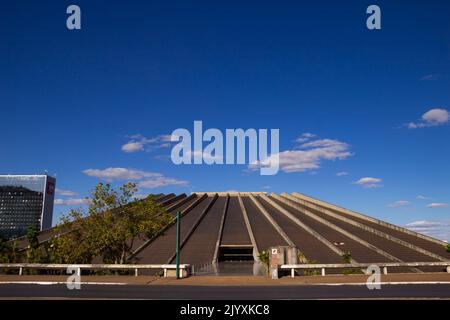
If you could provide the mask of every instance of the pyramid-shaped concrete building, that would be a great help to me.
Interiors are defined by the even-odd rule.
[[[307,261],[325,264],[340,264],[344,254],[350,252],[353,263],[441,262],[450,260],[450,253],[446,251],[444,242],[374,218],[321,201],[299,193],[268,194],[261,192],[247,192],[213,193],[194,193],[190,195],[161,195],[156,199],[172,214],[181,213],[180,262],[198,266],[233,261],[257,261],[260,252],[275,246],[288,246],[297,247]],[[133,258],[134,262],[148,264],[175,263],[176,226],[172,223],[159,236],[137,244]],[[440,271],[441,267],[419,267],[415,271]],[[399,271],[412,270],[400,267]]]

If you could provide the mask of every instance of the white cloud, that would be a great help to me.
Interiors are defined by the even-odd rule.
[[[335,175],[339,177],[344,176],[346,176],[350,173],[346,172],[339,172]]]
[[[382,180],[383,179],[371,177],[365,177],[358,180],[353,183],[362,186],[366,188],[373,188],[382,187],[383,185],[381,184]]]
[[[345,159],[353,155],[349,150],[350,146],[346,143],[337,140],[327,139],[321,139],[300,144],[293,150],[284,151],[279,153],[279,166],[281,170],[287,173],[302,172],[319,169],[323,160],[327,160],[332,161]],[[256,170],[261,166],[259,165],[265,166],[272,162],[276,162],[276,155],[272,155],[264,161],[251,164],[248,166],[252,170]]]
[[[421,221],[416,221],[406,224],[405,227],[413,231],[420,233],[448,242],[450,241],[450,222],[442,221],[435,221],[419,220]]]
[[[423,120],[429,123],[433,123],[440,124],[447,123],[449,120],[449,113],[447,110],[443,109],[432,109],[424,114],[422,117]]]
[[[426,75],[419,79],[422,81],[434,81],[439,79],[440,75],[438,74],[430,74]]]
[[[55,205],[64,205],[68,206],[83,205],[89,204],[89,200],[87,199],[81,199],[71,198],[69,199],[55,199],[54,202]]]
[[[396,202],[387,205],[388,207],[393,208],[397,208],[410,205],[411,203],[408,201],[404,200],[400,200],[398,201],[394,201]]]
[[[446,208],[450,206],[446,203],[431,203],[427,205],[427,208]]]
[[[450,114],[447,110],[439,108],[435,108],[430,110],[423,114],[421,120],[417,122],[411,122],[407,124],[407,127],[411,129],[423,128],[444,125],[448,123],[450,118]]]
[[[143,145],[144,147],[144,143],[140,141],[130,141],[121,147],[122,151],[126,152],[127,153],[132,153],[142,151],[144,150]]]
[[[137,135],[128,136],[131,140],[125,144],[121,146],[122,151],[126,153],[132,153],[144,151],[153,149],[158,148],[165,148],[170,147],[171,135],[161,135],[151,138],[147,138],[139,134]]]
[[[138,187],[145,188],[155,188],[159,187],[172,185],[183,186],[188,184],[188,181],[173,179],[175,178],[169,178],[159,173],[145,171],[126,168],[115,167],[111,167],[106,169],[88,169],[83,171],[86,175],[98,178],[106,181],[111,182],[115,180],[125,180],[137,182]]]
[[[416,197],[420,200],[430,200],[433,198],[422,195],[420,195]]]
[[[77,194],[78,193],[69,190],[65,190],[56,188],[56,194],[63,196],[76,196]]]
[[[184,186],[188,184],[188,182],[186,181],[169,178],[161,176],[162,177],[157,177],[152,179],[148,179],[141,181],[137,183],[137,186],[141,188],[145,188],[149,189],[167,186],[172,185],[180,186]]]
[[[298,143],[303,143],[310,140],[311,139],[316,137],[316,135],[311,133],[310,133],[306,132],[308,133],[303,133],[300,137],[295,140]]]
[[[118,167],[111,167],[106,169],[87,169],[83,171],[86,175],[99,178],[107,181],[120,180],[139,180],[145,178],[158,177],[162,175],[158,173],[149,172],[138,170],[131,169]]]

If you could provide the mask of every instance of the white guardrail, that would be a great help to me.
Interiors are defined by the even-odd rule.
[[[76,275],[81,275],[81,270],[134,270],[135,277],[139,275],[139,270],[159,269],[164,271],[164,277],[176,277],[176,264],[46,264],[24,263],[14,263],[12,264],[0,264],[0,269],[15,269],[19,270],[19,275],[23,275],[23,271],[26,269],[43,270],[69,270],[67,269],[76,270]],[[191,266],[188,264],[179,264],[180,273],[180,277],[186,277],[190,275]]]
[[[446,271],[450,274],[450,261],[446,262],[422,262],[400,263],[365,263],[343,264],[293,264],[291,265],[287,264],[279,266],[282,269],[291,269],[291,277],[295,277],[295,270],[309,270],[320,269],[322,276],[325,276],[325,269],[344,269],[357,268],[366,269],[371,266],[377,266],[381,269],[383,269],[383,274],[387,274],[388,267],[394,268],[399,267],[433,267],[437,266],[446,267]]]

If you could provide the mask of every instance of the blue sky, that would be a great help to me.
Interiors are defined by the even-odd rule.
[[[300,192],[401,225],[413,223],[416,229],[450,241],[450,202],[450,128],[445,117],[450,109],[450,3],[446,1],[345,1],[315,1],[311,4],[294,2],[250,1],[30,1],[2,1],[0,5],[0,106],[2,110],[0,173],[41,173],[46,170],[57,178],[57,189],[69,191],[59,195],[54,220],[84,197],[97,182],[109,179],[116,185],[132,179],[143,182],[142,193],[240,190],[238,191]],[[170,151],[163,138],[177,128],[192,129],[194,120],[202,120],[205,128],[280,128],[280,151],[305,150],[293,156],[294,170],[281,170],[276,176],[262,176],[244,166],[174,166],[169,159]],[[72,3],[81,6],[82,30],[70,32],[66,27],[66,7]],[[382,14],[382,30],[369,31],[366,27],[366,7],[371,4],[379,4]],[[304,147],[296,140],[305,133],[313,134],[307,142],[316,141],[315,146]],[[123,152],[122,147],[130,142],[138,143],[139,152]]]

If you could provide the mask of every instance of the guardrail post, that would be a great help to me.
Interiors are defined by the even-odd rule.
[[[446,269],[447,273],[450,273],[450,266],[447,266]]]
[[[82,268],[78,267],[76,269],[76,275],[80,277],[81,275],[81,269]]]
[[[295,276],[295,270],[293,267],[291,270],[291,277],[294,278]]]
[[[325,268],[322,268],[321,271],[321,275],[324,276],[326,275]]]
[[[19,269],[19,276],[22,276],[23,274],[23,269],[21,266]],[[448,268],[447,267],[447,269],[448,269]]]
[[[138,268],[135,268],[135,276],[137,277],[139,275],[138,272]]]
[[[386,266],[384,267],[383,268],[383,274],[386,275],[388,274],[388,270]]]

